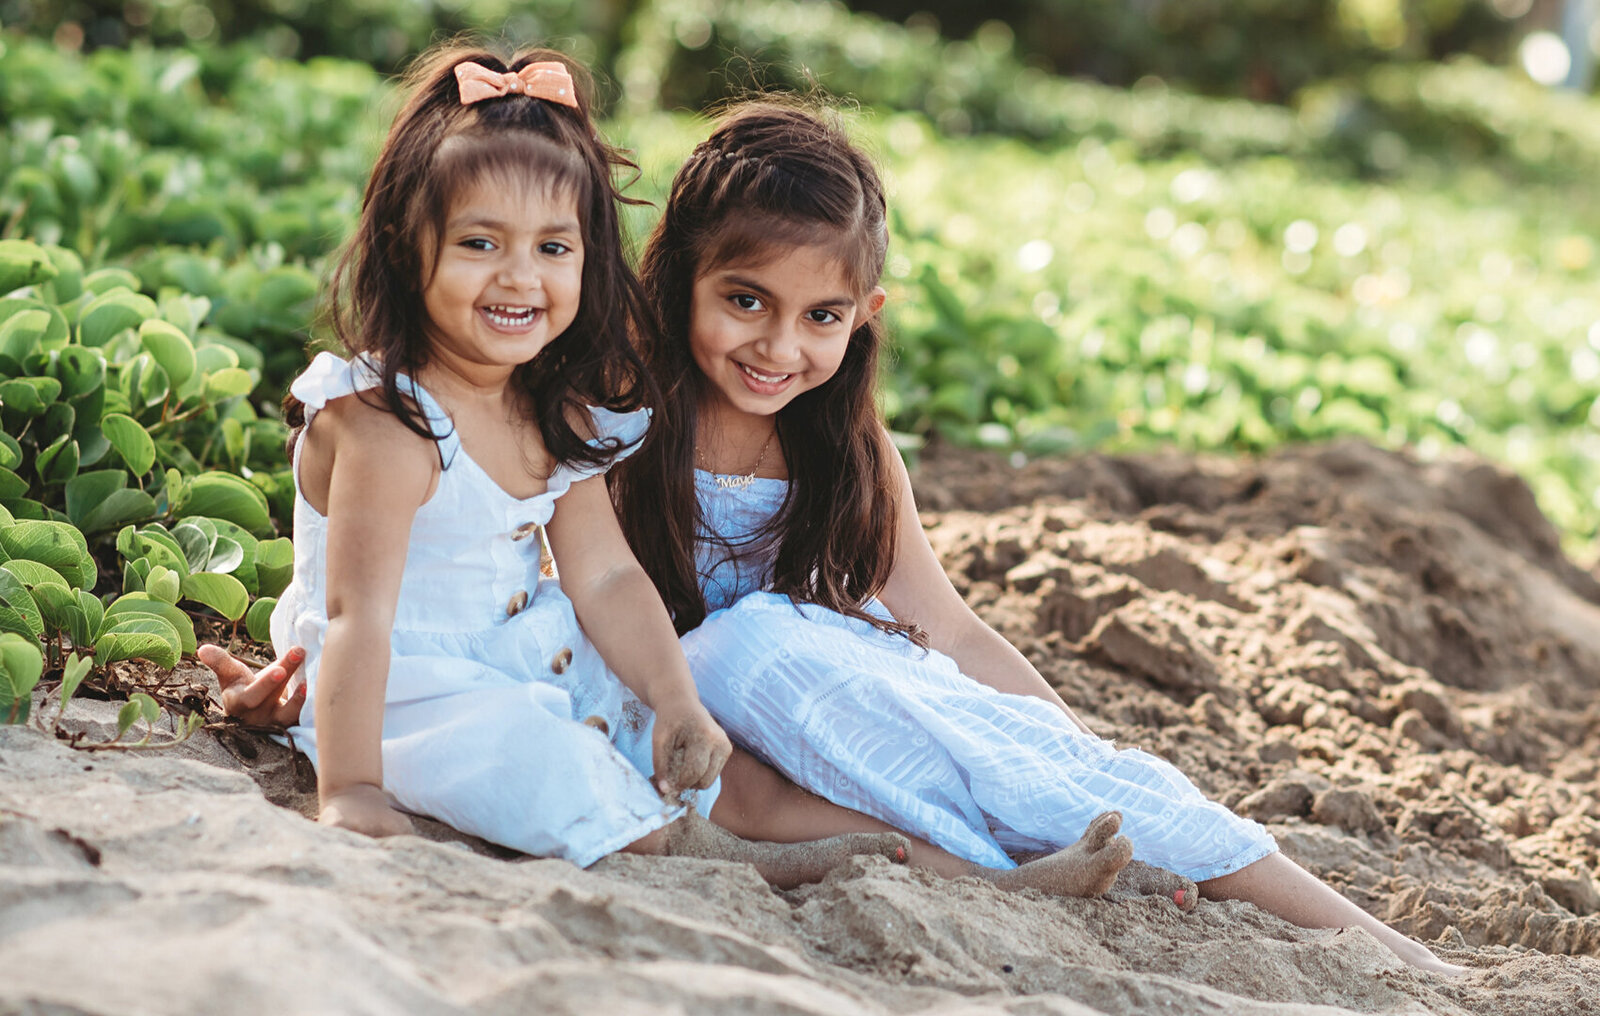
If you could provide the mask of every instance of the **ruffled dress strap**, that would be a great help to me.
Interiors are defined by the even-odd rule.
[[[600,407],[590,406],[589,410],[594,436],[587,443],[593,447],[602,448],[614,443],[618,447],[609,463],[597,466],[577,464],[563,466],[562,471],[570,473],[570,483],[607,472],[609,468],[634,453],[641,445],[650,425],[651,411],[647,408],[621,413]]]
[[[318,353],[304,372],[292,381],[290,393],[304,405],[305,421],[308,426],[317,412],[333,399],[382,386],[382,369],[368,354],[362,353],[347,361],[330,352]],[[435,439],[443,468],[449,468],[461,446],[459,437],[449,416],[429,393],[405,374],[399,372],[396,377],[399,390],[419,406]]]

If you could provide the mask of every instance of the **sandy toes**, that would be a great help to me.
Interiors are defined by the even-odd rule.
[[[668,827],[667,853],[671,855],[733,860],[752,864],[766,881],[778,888],[789,888],[802,884],[821,881],[829,871],[856,855],[876,855],[903,864],[909,856],[910,842],[897,833],[863,833],[843,835],[815,841],[788,844],[745,840],[730,834],[692,811]]]
[[[1200,892],[1193,881],[1175,873],[1133,859],[1122,870],[1116,880],[1115,889],[1137,895],[1160,896],[1171,900],[1185,913],[1192,912],[1198,904]]]
[[[1117,812],[1105,812],[1093,819],[1081,839],[1068,847],[1008,871],[995,871],[990,880],[1005,889],[1031,888],[1054,895],[1081,897],[1096,897],[1108,891],[1131,858],[1132,842],[1118,833],[1122,816]]]

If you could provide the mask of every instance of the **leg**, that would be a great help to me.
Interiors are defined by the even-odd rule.
[[[855,856],[875,854],[891,860],[904,861],[907,855],[907,839],[895,833],[854,833],[797,843],[777,843],[746,840],[727,832],[691,810],[688,814],[625,848],[627,852],[708,858],[751,863],[765,880],[776,888],[787,889],[802,884],[820,881],[834,868]]]
[[[1370,933],[1405,961],[1423,970],[1450,974],[1461,973],[1464,968],[1442,961],[1423,945],[1395,931],[1351,902],[1280,853],[1275,853],[1236,872],[1199,883],[1200,890],[1209,899],[1232,899],[1250,902],[1283,919],[1302,927],[1315,928],[1359,927]]]
[[[737,748],[722,772],[722,791],[712,811],[712,821],[739,836],[781,843],[792,843],[851,833],[895,833],[894,828],[876,818],[838,806],[800,787],[749,754]],[[1102,815],[1076,844],[1011,870],[985,868],[910,836],[910,863],[945,877],[980,877],[1006,889],[1031,887],[1059,895],[1097,896],[1106,891],[1131,855],[1131,843],[1117,833],[1119,819],[1109,822]]]

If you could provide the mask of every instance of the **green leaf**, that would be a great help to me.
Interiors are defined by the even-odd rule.
[[[96,641],[94,649],[97,663],[103,665],[121,660],[146,659],[164,669],[174,668],[179,660],[180,638],[174,626],[161,617],[142,613],[129,615],[109,624]]]
[[[20,444],[8,434],[0,432],[0,468],[13,469],[22,461],[22,452]]]
[[[87,620],[72,590],[63,585],[51,584],[43,584],[33,587],[32,592],[41,614],[43,626],[41,633],[41,638],[53,638],[62,632],[70,634],[87,630]]]
[[[123,365],[120,381],[120,389],[133,411],[161,404],[166,400],[171,390],[165,370],[147,353],[142,353]]]
[[[8,606],[0,604],[0,632],[12,633],[31,638],[37,638],[34,631],[34,627],[20,613]]]
[[[256,600],[250,607],[246,615],[245,623],[249,637],[259,642],[271,642],[270,622],[272,613],[277,603],[277,598],[264,596]]]
[[[142,476],[152,468],[155,460],[155,444],[143,426],[130,416],[118,413],[104,415],[101,421],[101,430],[135,476]]]
[[[244,549],[238,541],[218,535],[210,557],[204,570],[215,573],[224,574],[233,573],[244,561]]]
[[[6,410],[31,417],[42,413],[50,400],[45,399],[39,387],[32,382],[40,379],[28,378],[16,378],[0,382],[0,403]]]
[[[92,672],[94,661],[92,657],[82,656],[74,652],[68,655],[64,663],[62,683],[60,687],[60,704],[63,709],[87,675]]]
[[[252,484],[240,477],[222,472],[207,472],[194,477],[186,482],[186,495],[181,507],[186,514],[205,516],[228,520],[253,533],[271,533],[271,523],[266,497]]]
[[[40,647],[36,641],[9,632],[0,635],[0,718],[9,723],[21,723],[27,720],[31,705],[31,694],[43,671],[43,655]]]
[[[244,464],[248,458],[250,438],[243,425],[238,419],[230,417],[221,421],[221,431],[224,441],[224,447],[228,460],[236,466]]]
[[[96,572],[83,534],[70,524],[61,522],[28,520],[0,529],[0,545],[11,558],[24,558],[41,562],[58,571],[77,588],[91,589]]]
[[[254,382],[249,372],[241,368],[235,367],[221,369],[206,376],[204,387],[205,397],[211,401],[218,401],[229,398],[248,394],[254,387]]]
[[[152,697],[142,692],[135,692],[130,695],[129,700],[118,712],[118,729],[117,738],[122,737],[140,718],[153,727],[160,715],[160,706]]]
[[[182,549],[190,573],[205,571],[217,539],[217,529],[210,520],[203,517],[187,517],[172,528],[172,537]]]
[[[159,565],[153,565],[149,573],[145,578],[145,591],[153,598],[175,605],[181,594],[181,577],[180,573]]]
[[[158,312],[155,303],[147,297],[127,289],[118,288],[102,293],[86,305],[78,323],[78,339],[81,345],[93,347],[104,346],[123,331],[139,327],[146,320],[156,316]]]
[[[83,291],[84,266],[80,257],[73,251],[64,247],[54,246],[46,249],[47,254],[58,273],[55,278],[41,285],[41,292],[50,303],[61,304],[77,298]]]
[[[0,564],[0,569],[7,570],[31,589],[41,584],[53,584],[67,589],[71,589],[71,583],[59,572],[42,563],[24,558],[16,558]]]
[[[183,550],[164,527],[156,522],[136,530],[131,526],[126,526],[119,532],[116,543],[118,551],[127,562],[145,559],[152,564],[158,564],[182,573],[186,573],[187,565]],[[148,574],[148,568],[142,574]]]
[[[109,469],[82,472],[67,483],[65,489],[65,506],[68,517],[82,529],[81,519],[112,494],[126,487],[127,474],[121,469]]]
[[[47,444],[64,435],[73,434],[76,413],[72,406],[62,402],[54,402],[48,406],[45,412],[33,425],[33,437],[41,444]]]
[[[162,320],[153,318],[142,322],[139,332],[141,346],[166,370],[172,388],[180,388],[196,371],[196,353],[190,338],[179,327]]]
[[[14,314],[0,325],[0,356],[6,356],[19,363],[39,348],[51,322],[51,316],[47,310],[41,308]]]
[[[235,567],[226,571],[240,580],[252,597],[259,594],[256,565],[257,546],[259,542],[256,537],[237,525],[224,519],[209,519],[215,526],[218,533],[218,546],[221,547],[225,540],[239,545],[242,557]],[[213,552],[214,562],[217,555],[225,551],[218,549]],[[213,565],[208,566],[209,570],[222,570]]]
[[[84,288],[97,295],[103,295],[120,288],[131,291],[137,291],[142,283],[136,275],[124,268],[111,267],[97,270],[86,275],[83,281]]]
[[[226,345],[213,343],[196,347],[197,370],[208,375],[227,369],[240,368],[240,359],[238,353]]]
[[[44,630],[43,616],[36,600],[23,581],[11,572],[0,568],[0,603],[19,616],[27,628],[27,633],[36,638],[42,637]]]
[[[102,629],[105,607],[99,599],[89,592],[80,589],[74,591],[85,618],[85,630],[81,633],[75,631],[72,635],[74,645],[81,648],[86,648],[91,645]]]
[[[103,501],[90,510],[79,522],[79,526],[86,534],[102,532],[133,522],[143,521],[158,514],[157,503],[153,497],[141,490],[122,489],[113,492]]]
[[[35,285],[54,279],[59,273],[45,249],[37,244],[21,240],[8,239],[0,241],[0,296],[23,287]]]
[[[67,435],[62,435],[39,453],[36,466],[40,479],[47,484],[63,484],[77,475],[80,457],[79,446]]]
[[[119,620],[138,615],[159,617],[167,622],[177,632],[181,652],[191,654],[196,651],[197,637],[192,619],[180,609],[162,600],[154,598],[148,593],[126,593],[114,601],[105,611],[104,622],[109,625],[114,619]]]
[[[9,500],[22,497],[28,491],[28,482],[9,469],[0,467],[0,500]]]
[[[259,542],[255,555],[255,561],[259,596],[274,597],[280,594],[292,579],[294,562],[293,544],[287,537]]]
[[[185,577],[182,581],[183,597],[207,605],[230,621],[236,621],[244,615],[248,605],[248,594],[242,583],[235,576],[203,572]]]

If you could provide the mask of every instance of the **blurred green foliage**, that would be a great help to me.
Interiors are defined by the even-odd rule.
[[[994,0],[979,5],[952,0],[850,0],[852,9],[875,12],[890,22],[921,22],[955,39],[1000,32],[1015,36],[1018,51],[1027,62],[1056,74],[1086,77],[1106,83],[1128,85],[1150,75],[1192,91],[1241,96],[1263,101],[1281,101],[1309,82],[1361,72],[1379,64],[1469,54],[1492,60],[1504,59],[1509,33],[1508,20],[1490,0],[1247,0]]]
[[[1374,65],[1470,53],[1493,61],[1504,57],[1511,26],[1501,12],[1516,5],[1485,0],[1124,0],[998,0],[980,5],[956,0],[869,0],[726,4],[704,0],[352,0],[324,4],[303,0],[0,0],[0,22],[90,49],[142,41],[163,45],[253,43],[268,54],[285,57],[341,56],[390,70],[434,40],[470,29],[521,40],[554,39],[606,76],[616,78],[626,50],[659,38],[660,25],[672,24],[671,39],[681,51],[702,53],[714,73],[706,79],[680,78],[668,91],[678,99],[727,83],[720,66],[732,52],[774,64],[787,64],[780,54],[751,42],[786,46],[783,37],[760,38],[780,7],[796,22],[835,23],[849,12],[879,15],[853,18],[835,41],[867,65],[889,47],[900,22],[911,22],[913,35],[968,39],[983,49],[1016,39],[1023,62],[1046,71],[1124,86],[1151,75],[1194,91],[1279,102],[1310,82],[1364,71]]]

